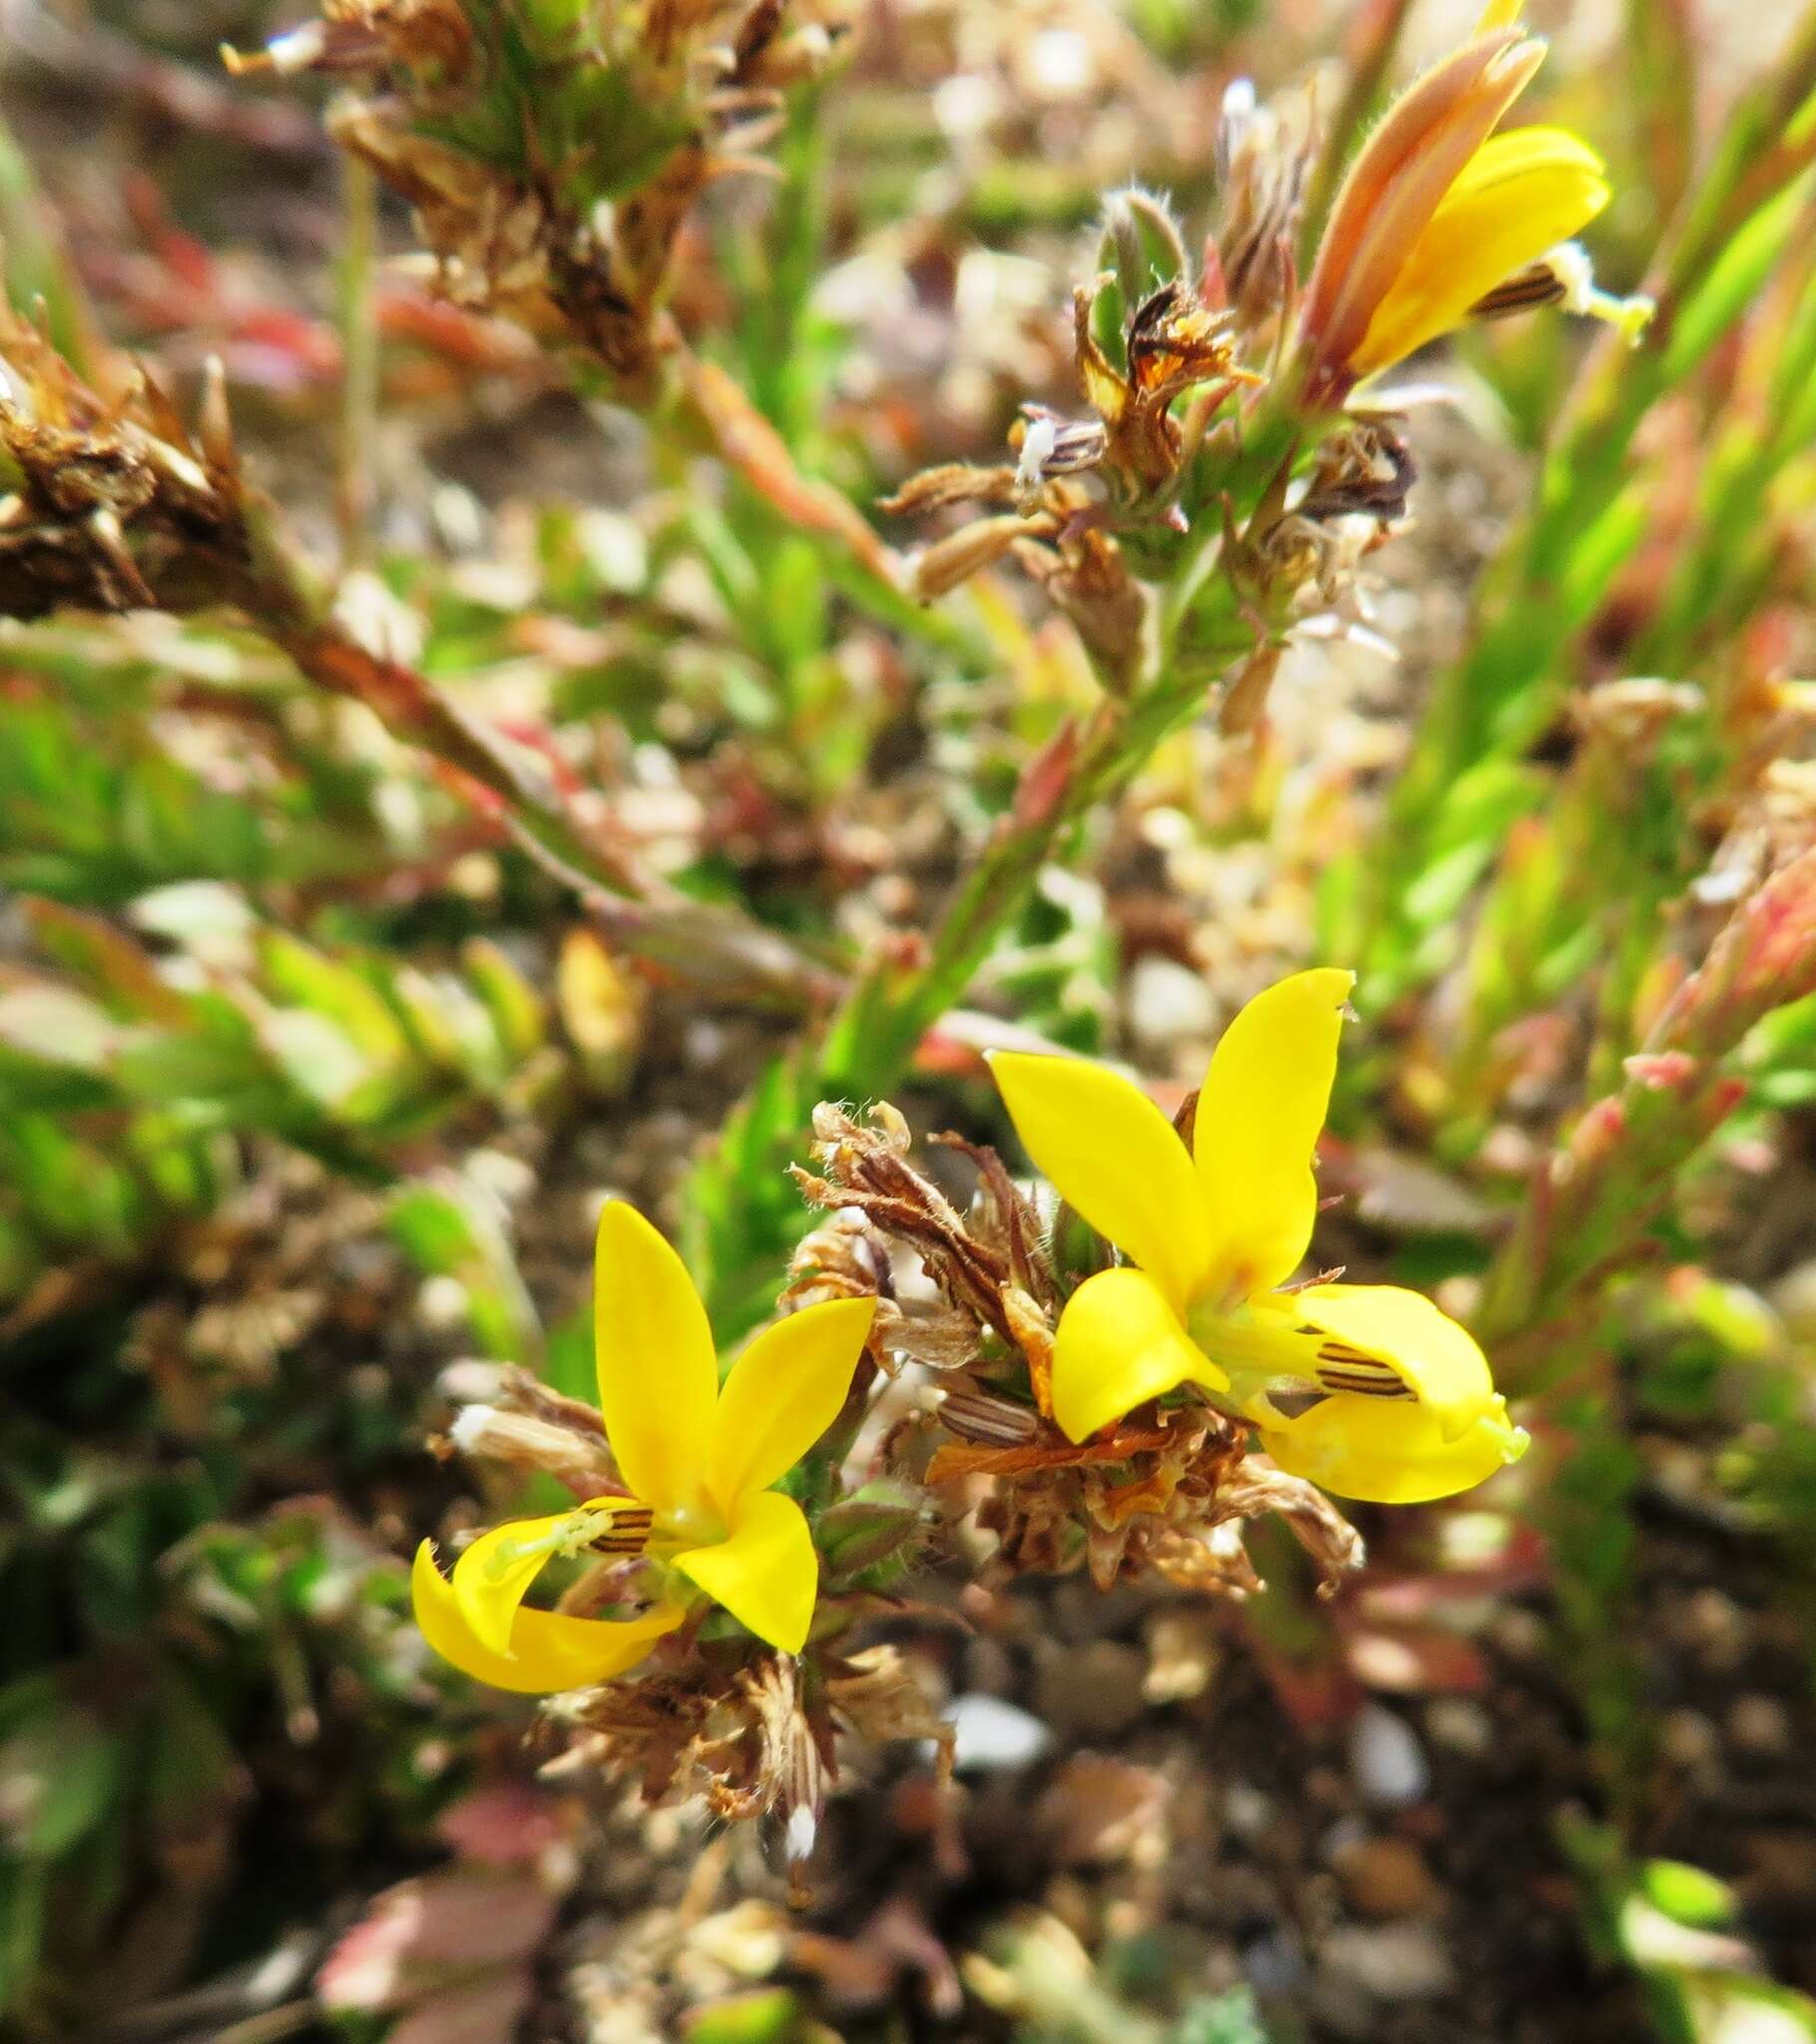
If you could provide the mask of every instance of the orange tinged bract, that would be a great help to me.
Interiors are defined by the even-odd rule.
[[[1481,301],[1566,243],[1606,205],[1609,195],[1601,159],[1581,139],[1561,128],[1539,126],[1498,134],[1495,129],[1543,61],[1545,45],[1517,28],[1518,0],[1494,0],[1469,41],[1427,71],[1402,93],[1359,152],[1338,193],[1319,247],[1299,319],[1306,403],[1315,407],[1340,404],[1353,386],[1463,322]],[[1591,292],[1575,308],[1616,318],[1632,329],[1631,308]]]

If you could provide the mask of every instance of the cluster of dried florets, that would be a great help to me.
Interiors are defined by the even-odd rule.
[[[1030,1197],[992,1150],[951,1135],[940,1140],[976,1182],[964,1212],[911,1159],[909,1129],[893,1108],[816,1110],[813,1170],[794,1171],[803,1195],[827,1216],[801,1243],[775,1319],[721,1375],[701,1304],[675,1250],[623,1202],[603,1211],[596,1281],[598,1412],[513,1375],[495,1404],[466,1408],[451,1431],[459,1449],[557,1476],[578,1500],[570,1509],[480,1532],[445,1575],[426,1541],[414,1567],[415,1610],[429,1644],[466,1673],[501,1688],[564,1696],[554,1715],[574,1733],[567,1762],[633,1771],[650,1796],[703,1791],[723,1815],[782,1813],[797,1852],[813,1838],[841,1726],[868,1736],[938,1738],[937,1720],[901,1661],[853,1649],[866,1619],[913,1612],[905,1595],[918,1565],[953,1559],[985,1586],[1029,1570],[1239,1596],[1262,1587],[1242,1545],[1246,1521],[1283,1516],[1331,1587],[1362,1559],[1362,1542],[1330,1496],[1406,1504],[1468,1490],[1524,1451],[1472,1337],[1418,1293],[1318,1277],[1296,1282],[1319,1211],[1312,1156],[1332,1084],[1351,974],[1320,968],[1281,981],[1237,1015],[1176,1125],[1122,1075],[1079,1058],[1001,1051],[991,1061],[1008,1110],[1053,1196]],[[550,1563],[577,1570],[553,1610],[525,1602]],[[895,1283],[910,1261],[929,1282],[920,1296]]]
[[[1324,631],[1359,627],[1358,568],[1404,518],[1413,468],[1389,397],[1370,390],[1370,380],[1455,326],[1552,303],[1608,320],[1636,337],[1650,306],[1601,294],[1573,236],[1609,198],[1599,158],[1576,136],[1552,127],[1493,132],[1544,54],[1517,26],[1518,0],[1494,0],[1468,42],[1403,93],[1363,149],[1337,193],[1302,293],[1295,255],[1316,141],[1312,119],[1263,109],[1245,81],[1227,93],[1217,145],[1219,208],[1197,263],[1164,198],[1134,188],[1106,200],[1095,278],[1074,294],[1074,372],[1086,419],[1028,402],[1011,434],[1013,465],[942,465],[911,478],[882,508],[915,515],[975,502],[988,513],[936,540],[918,557],[914,586],[929,599],[1012,556],[1074,623],[1112,697],[1244,663],[1225,706],[1225,727],[1253,721],[1282,645],[1314,615]],[[1206,601],[1213,582],[1234,602]]]
[[[810,1237],[803,1254],[815,1260],[859,1242],[864,1263],[876,1263],[875,1236],[918,1259],[936,1300],[878,1316],[883,1339],[898,1354],[938,1373],[915,1414],[891,1434],[885,1457],[891,1472],[934,1488],[996,1540],[987,1574],[1088,1572],[1099,1589],[1149,1575],[1193,1591],[1246,1593],[1262,1587],[1240,1541],[1242,1522],[1268,1512],[1283,1515],[1314,1558],[1327,1589],[1362,1560],[1362,1543],[1352,1527],[1314,1486],[1249,1455],[1247,1427],[1203,1404],[1135,1411],[1081,1444],[1070,1439],[1053,1418],[1053,1349],[1064,1296],[1047,1228],[993,1151],[948,1134],[936,1140],[970,1158],[977,1188],[964,1217],[910,1158],[907,1125],[884,1103],[860,1121],[835,1105],[815,1113],[815,1153],[825,1175],[795,1172],[806,1198],[834,1210],[838,1238]]]
[[[1116,276],[1107,270],[1074,294],[1074,361],[1078,385],[1095,416],[1071,421],[1040,404],[1025,404],[1012,439],[1014,466],[941,465],[911,479],[881,507],[890,513],[920,514],[964,501],[1005,508],[962,527],[925,550],[915,568],[915,587],[923,597],[939,596],[1010,553],[1075,625],[1112,693],[1127,693],[1148,657],[1143,632],[1150,599],[1130,570],[1127,547],[1142,527],[1184,531],[1178,500],[1183,471],[1233,391],[1258,379],[1239,367],[1232,314],[1208,309],[1181,276],[1164,281],[1127,309],[1115,361],[1096,335],[1101,305],[1122,299]],[[1124,215],[1138,205],[1170,231],[1177,261],[1185,264],[1183,248],[1160,202],[1140,193],[1120,201]],[[1181,417],[1174,408],[1187,395],[1192,400]]]
[[[779,0],[660,0],[604,9],[578,3],[518,10],[464,0],[332,0],[319,21],[284,35],[254,57],[226,52],[231,70],[383,78],[383,87],[337,105],[328,120],[336,139],[413,205],[432,282],[457,303],[515,319],[545,340],[580,348],[612,371],[618,395],[645,402],[657,392],[660,360],[672,341],[660,308],[678,235],[691,206],[712,179],[752,168],[752,155],[771,135],[783,90],[823,70],[846,26],[839,6],[787,7]]]
[[[219,366],[211,364],[195,429],[186,425],[162,385],[142,369],[121,373],[117,395],[104,399],[78,376],[39,329],[0,305],[0,445],[17,475],[16,488],[0,502],[0,614],[29,619],[63,607],[116,612],[142,606],[184,610],[219,598],[222,584],[243,576],[250,562],[239,474]]]
[[[931,1741],[945,1776],[951,1768],[952,1732],[896,1648],[879,1644],[846,1657],[828,1648],[808,1662],[764,1650],[739,1666],[697,1665],[575,1693],[552,1708],[552,1721],[567,1731],[563,1750],[547,1769],[552,1776],[597,1772],[636,1782],[649,1804],[701,1796],[714,1816],[730,1821],[777,1816],[795,1877],[817,1841],[828,1789],[838,1777],[837,1746],[842,1734],[875,1746],[895,1741]]]
[[[707,1627],[676,1628],[631,1682],[553,1667],[532,1672],[578,1683],[552,1692],[547,1726],[560,1740],[551,1775],[598,1772],[635,1783],[650,1804],[700,1795],[716,1816],[738,1820],[774,1814],[781,1820],[791,1861],[805,1861],[817,1835],[828,1789],[837,1777],[840,1736],[873,1745],[926,1740],[949,1766],[952,1731],[900,1652],[886,1643],[852,1648],[844,1637],[880,1600],[875,1585],[899,1574],[903,1559],[923,1538],[924,1514],[917,1506],[873,1483],[866,1493],[832,1504],[815,1517],[819,1578],[812,1645],[802,1657],[741,1634],[714,1639]],[[493,1401],[461,1409],[447,1450],[522,1472],[551,1476],[584,1500],[623,1489],[598,1411],[515,1370],[507,1372]],[[597,1554],[586,1576],[563,1600],[560,1615],[635,1595],[647,1541],[631,1535],[618,1554]]]

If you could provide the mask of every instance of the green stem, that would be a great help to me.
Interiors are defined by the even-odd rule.
[[[1358,871],[1358,922],[1344,932],[1344,949],[1366,962],[1377,998],[1390,998],[1442,968],[1444,931],[1456,908],[1449,892],[1424,903],[1408,892],[1435,861],[1470,848],[1472,770],[1491,760],[1515,760],[1546,730],[1564,697],[1572,667],[1569,650],[1644,532],[1644,505],[1634,496],[1631,454],[1644,419],[1689,378],[1755,301],[1771,266],[1792,241],[1812,144],[1793,128],[1792,115],[1816,88],[1816,4],[1810,5],[1779,68],[1731,116],[1713,160],[1654,265],[1657,319],[1638,353],[1611,331],[1589,352],[1545,459],[1534,510],[1511,534],[1478,588],[1473,635],[1465,655],[1437,678],[1408,765],[1390,800],[1380,837]]]
[[[910,966],[881,962],[854,987],[820,1036],[768,1075],[732,1116],[716,1150],[696,1169],[689,1202],[689,1248],[719,1332],[729,1338],[773,1299],[776,1270],[800,1232],[798,1204],[780,1170],[803,1150],[813,1106],[824,1099],[876,1099],[898,1087],[923,1036],[962,996],[1001,935],[1024,910],[1042,870],[1076,828],[1135,779],[1161,744],[1201,712],[1208,690],[1236,661],[1270,643],[1279,628],[1244,590],[1220,528],[1207,519],[1203,537],[1181,558],[1161,601],[1162,656],[1154,672],[1126,701],[1105,700],[1081,730],[1071,726],[1030,766],[1011,809],[948,904],[921,955]],[[1274,503],[1303,445],[1319,430],[1278,405],[1250,421],[1220,483],[1237,530]]]
[[[1080,735],[1071,727],[1031,767],[1016,802],[942,916],[924,958],[905,974],[882,969],[857,987],[830,1028],[819,1069],[829,1095],[875,1093],[896,1083],[924,1033],[959,999],[999,936],[1024,910],[1043,867],[1072,830],[1131,783],[1162,744],[1200,713],[1207,691],[1236,660],[1268,643],[1274,627],[1241,593],[1217,531],[1208,530],[1161,595],[1161,665],[1126,702],[1105,699]],[[1301,438],[1299,421],[1272,411],[1252,423],[1224,481],[1224,495],[1247,519],[1291,466]]]
[[[1691,177],[1691,153],[1695,134],[1696,64],[1695,35],[1687,0],[1624,0],[1623,23],[1627,66],[1635,103],[1636,139],[1648,172],[1655,221],[1676,217]]]
[[[368,556],[375,499],[372,464],[380,407],[380,355],[374,283],[377,255],[377,179],[369,164],[351,152],[342,152],[344,242],[338,275],[338,301],[343,354],[343,374],[337,502],[343,571],[362,564]]]

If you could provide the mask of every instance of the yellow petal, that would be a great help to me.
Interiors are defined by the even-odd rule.
[[[1279,1467],[1346,1498],[1389,1504],[1412,1504],[1452,1495],[1473,1487],[1525,1453],[1529,1436],[1509,1424],[1500,1398],[1457,1439],[1445,1441],[1430,1410],[1412,1402],[1383,1402],[1361,1397],[1331,1396],[1296,1419],[1272,1421],[1261,1426],[1261,1444]]]
[[[1355,981],[1348,970],[1320,968],[1292,975],[1255,997],[1234,1018],[1215,1049],[1198,1102],[1193,1144],[1210,1228],[1211,1290],[1243,1299],[1272,1289],[1291,1276],[1309,1246],[1318,1205],[1313,1158],[1334,1080],[1344,1006]]]
[[[421,1543],[412,1568],[412,1601],[418,1626],[433,1651],[464,1673],[498,1688],[525,1694],[548,1694],[589,1686],[622,1674],[645,1656],[657,1638],[683,1622],[685,1611],[674,1606],[660,1606],[634,1620],[619,1622],[586,1619],[520,1607],[513,1620],[510,1652],[503,1655],[479,1640],[466,1621],[452,1587],[435,1564],[431,1543]]]
[[[735,1520],[739,1500],[747,1493],[765,1490],[785,1474],[829,1427],[842,1406],[875,1314],[876,1300],[851,1297],[809,1305],[762,1331],[748,1344],[728,1374],[718,1399],[706,1483],[713,1501],[728,1520]]]
[[[1208,1241],[1203,1205],[1191,1162],[1177,1134],[1159,1108],[1133,1083],[1106,1068],[1082,1059],[998,1051],[989,1062],[1021,1141],[1035,1165],[1085,1221],[1151,1276],[1181,1312],[1195,1295],[1208,1268]]]
[[[677,1555],[673,1563],[750,1631],[784,1652],[798,1653],[807,1639],[817,1595],[818,1561],[807,1522],[797,1502],[777,1491],[749,1493],[741,1500],[729,1535],[724,1541]]]
[[[459,1554],[453,1573],[453,1597],[469,1630],[491,1653],[508,1654],[510,1649],[512,1623],[534,1579],[562,1547],[564,1536],[576,1530],[577,1516],[572,1510],[553,1515],[507,1522],[478,1536]]]
[[[595,1314],[599,1399],[608,1439],[627,1487],[658,1510],[695,1505],[701,1493],[718,1389],[716,1354],[705,1312],[682,1261],[658,1231],[627,1203],[612,1200],[602,1210],[597,1241]]]
[[[1517,22],[1522,10],[1522,0],[1488,0],[1476,24],[1474,33],[1479,36],[1514,26]]]
[[[1300,1320],[1391,1370],[1434,1418],[1444,1441],[1456,1440],[1496,1403],[1488,1362],[1473,1337],[1425,1296],[1399,1287],[1334,1284],[1310,1287],[1291,1295],[1289,1303]]]
[[[1352,363],[1359,375],[1377,372],[1465,321],[1473,304],[1580,230],[1605,206],[1610,195],[1601,159],[1585,143],[1564,129],[1535,126],[1495,134],[1476,152],[1414,242],[1401,268],[1374,313]]]
[[[1404,268],[1407,256],[1453,185],[1541,62],[1545,45],[1505,26],[1472,38],[1421,76],[1397,97],[1356,155],[1332,206],[1305,294],[1300,324],[1311,349],[1308,396],[1315,402],[1343,390],[1371,321]]]
[[[1093,1275],[1067,1301],[1056,1334],[1052,1367],[1052,1395],[1055,1420],[1073,1442],[1081,1442],[1142,1402],[1173,1390],[1188,1378],[1216,1391],[1228,1388],[1228,1378],[1191,1340],[1173,1306],[1149,1273],[1121,1267]]]

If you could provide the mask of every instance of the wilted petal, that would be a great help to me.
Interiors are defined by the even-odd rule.
[[[1391,287],[1377,309],[1350,366],[1362,377],[1396,362],[1463,322],[1476,302],[1573,235],[1604,207],[1610,195],[1601,159],[1585,143],[1562,128],[1528,127],[1493,136],[1475,153],[1414,244]]]
[[[806,1306],[759,1333],[743,1351],[729,1373],[719,1395],[707,1468],[707,1488],[721,1511],[733,1518],[744,1494],[764,1490],[794,1466],[829,1427],[842,1406],[875,1315],[876,1299],[860,1297],[831,1300]]]
[[[683,1622],[685,1612],[673,1606],[660,1606],[634,1620],[621,1622],[586,1619],[521,1607],[514,1616],[509,1654],[498,1653],[478,1639],[460,1609],[451,1586],[435,1564],[431,1543],[424,1541],[418,1549],[412,1572],[412,1601],[418,1626],[433,1651],[464,1673],[498,1688],[525,1694],[547,1694],[590,1686],[622,1673],[644,1657],[657,1638]]]
[[[1291,1296],[1290,1305],[1299,1318],[1346,1348],[1389,1369],[1433,1417],[1444,1441],[1459,1439],[1496,1402],[1489,1367],[1475,1338],[1425,1296],[1399,1287],[1336,1284],[1310,1287]]]
[[[1056,1335],[1052,1371],[1053,1416],[1069,1438],[1078,1443],[1146,1400],[1163,1395],[1189,1379],[1219,1391],[1229,1386],[1225,1372],[1209,1360],[1190,1338],[1168,1298],[1146,1271],[1123,1268],[1098,1273],[1086,1280],[1066,1303]]]
[[[626,1202],[610,1201],[601,1212],[597,1243],[595,1312],[597,1369],[600,1407],[612,1451],[629,1489],[656,1508],[684,1507],[696,1502],[702,1489],[718,1387],[716,1353],[705,1311],[681,1257],[649,1222]]]
[[[1529,1436],[1509,1424],[1500,1398],[1458,1438],[1446,1442],[1430,1409],[1413,1402],[1384,1402],[1334,1394],[1295,1419],[1271,1419],[1261,1426],[1261,1444],[1279,1467],[1336,1495],[1362,1501],[1405,1505],[1445,1497],[1471,1488],[1524,1454]]]
[[[1290,976],[1255,997],[1235,1016],[1213,1054],[1197,1106],[1193,1145],[1210,1229],[1211,1288],[1243,1299],[1272,1289],[1293,1275],[1310,1242],[1319,1201],[1312,1161],[1334,1082],[1341,1025],[1354,973],[1320,967]]]
[[[677,1555],[673,1565],[723,1606],[750,1631],[784,1652],[798,1653],[807,1639],[817,1595],[818,1561],[808,1524],[797,1502],[777,1491],[759,1491],[743,1497],[726,1540]]]
[[[989,1062],[1024,1147],[1038,1169],[1082,1217],[1153,1278],[1180,1312],[1198,1291],[1208,1266],[1208,1234],[1196,1173],[1180,1139],[1158,1107],[1130,1080],[1084,1059],[1000,1051]]]

